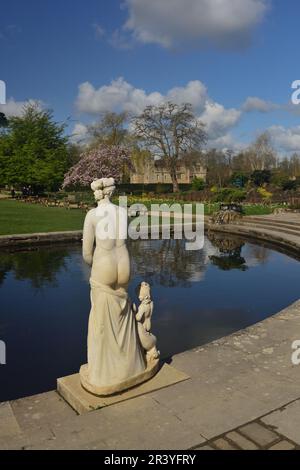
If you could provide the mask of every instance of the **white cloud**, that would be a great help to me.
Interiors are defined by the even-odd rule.
[[[255,111],[263,113],[267,113],[280,108],[281,107],[271,102],[266,101],[257,97],[248,97],[246,101],[244,103],[242,107],[243,111],[246,112],[255,112]]]
[[[77,109],[81,112],[93,115],[108,111],[126,111],[135,115],[141,113],[147,105],[158,105],[164,102],[170,101],[180,104],[188,102],[192,104],[196,115],[200,120],[206,124],[206,128],[210,139],[217,139],[225,134],[238,123],[241,116],[241,111],[233,108],[227,109],[210,99],[206,88],[204,84],[198,80],[191,81],[185,86],[172,88],[164,95],[158,92],[153,92],[148,94],[142,89],[136,88],[127,82],[123,78],[119,78],[97,89],[87,81],[79,86],[79,91],[76,103]]]
[[[34,104],[40,109],[42,109],[43,105],[42,101],[37,100],[33,100],[31,99],[27,101],[16,101],[12,98],[10,98],[6,103],[5,105],[0,105],[0,112],[4,113],[7,117],[20,116],[23,114],[25,106],[26,106],[30,104]]]
[[[84,143],[87,141],[88,137],[88,128],[85,124],[81,123],[76,123],[73,130],[71,137],[71,139],[72,143],[77,144]]]
[[[191,103],[196,111],[200,112],[204,110],[208,98],[207,89],[203,83],[198,80],[194,80],[189,82],[185,87],[175,87],[167,93],[167,99],[178,104]]]
[[[79,86],[79,93],[76,103],[77,109],[81,112],[92,114],[97,114],[106,111],[123,110],[134,113],[140,113],[147,105],[160,103],[164,99],[160,93],[151,93],[148,96],[144,90],[135,88],[122,78],[115,79],[108,85],[104,85],[97,90],[88,81]]]
[[[291,128],[287,128],[283,126],[271,126],[268,130],[274,144],[277,148],[285,152],[300,152],[300,126],[293,127]]]
[[[202,46],[213,43],[221,47],[232,47],[236,48],[246,45],[250,42],[254,28],[263,20],[271,0],[139,0],[126,0],[129,16],[123,28],[131,33],[140,43],[155,43],[167,48],[191,43]]]
[[[207,101],[205,107],[204,113],[199,116],[200,120],[205,123],[208,134],[210,139],[216,139],[222,136],[231,128],[235,127],[239,120],[241,116],[241,111],[233,108],[231,109],[225,109],[223,105],[209,101]]]
[[[232,150],[236,152],[238,152],[246,148],[247,146],[246,144],[241,142],[237,141],[233,135],[229,133],[226,134],[216,139],[211,139],[208,143],[208,148],[213,148],[224,151],[228,150]]]

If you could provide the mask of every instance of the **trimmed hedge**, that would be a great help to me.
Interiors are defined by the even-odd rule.
[[[158,184],[132,184],[128,183],[128,184],[123,183],[118,185],[117,188],[119,193],[134,194],[138,195],[144,193],[168,194],[173,192],[173,184],[156,183]],[[191,190],[191,184],[179,184],[179,189],[183,192]]]

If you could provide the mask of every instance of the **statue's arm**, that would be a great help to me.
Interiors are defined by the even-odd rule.
[[[83,233],[83,243],[82,250],[83,258],[86,263],[91,266],[93,261],[94,244],[95,238],[95,233],[92,218],[92,211],[90,211],[86,216],[84,224]]]
[[[136,319],[139,323],[140,322],[143,320],[144,314],[144,310],[143,305],[140,305],[136,314]]]

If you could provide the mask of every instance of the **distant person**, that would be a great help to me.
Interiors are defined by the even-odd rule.
[[[14,188],[12,188],[11,193],[11,198],[15,198],[16,194]]]

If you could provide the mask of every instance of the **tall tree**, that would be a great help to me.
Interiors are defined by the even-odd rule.
[[[80,160],[83,149],[79,144],[74,143],[70,142],[68,146],[68,168],[69,168],[75,165]]]
[[[93,180],[105,177],[113,177],[118,181],[122,180],[122,178],[127,169],[131,167],[131,161],[129,153],[127,149],[119,146],[109,146],[104,144],[95,149],[91,149],[81,155],[80,159],[66,174],[64,180],[63,187],[86,187],[90,185]]]
[[[173,184],[173,191],[178,193],[179,189],[177,173],[178,164],[183,157],[189,153],[196,150],[200,150],[206,141],[206,134],[203,124],[197,120],[192,110],[192,104],[185,104],[179,105],[169,102],[157,106],[148,106],[140,116],[133,118],[133,124],[136,136],[143,141],[147,149],[149,150],[161,159],[168,170]]]
[[[293,178],[298,177],[300,176],[300,155],[296,153],[294,153],[291,157],[290,161],[289,172],[289,176]]]
[[[205,153],[205,158],[207,170],[207,180],[209,184],[217,185],[220,187],[224,186],[229,180],[232,174],[231,161],[231,155],[230,153],[215,149],[211,149]]]
[[[46,110],[41,110],[35,105],[31,104],[24,108],[22,116],[9,118],[7,131],[0,141],[0,183],[19,186],[26,185],[30,185],[34,187],[50,189],[56,189],[61,183],[68,165],[68,160],[67,137],[64,135],[65,125],[56,123],[53,119],[52,111]]]
[[[145,172],[146,164],[152,159],[151,154],[148,150],[141,148],[137,145],[136,145],[132,147],[131,152],[131,159],[132,163],[133,171],[139,174],[143,174]],[[129,178],[130,180],[130,176],[129,174]]]
[[[272,145],[270,136],[268,132],[265,132],[258,136],[258,137],[254,143],[250,146],[246,153],[246,157],[247,157],[252,170],[253,171],[257,171],[269,170],[276,165],[276,153]]]
[[[101,115],[100,121],[89,126],[88,130],[91,137],[91,147],[96,147],[102,144],[109,145],[122,145],[126,144],[128,136],[128,131],[126,125],[128,118],[128,113],[124,112],[120,113],[106,112]]]

